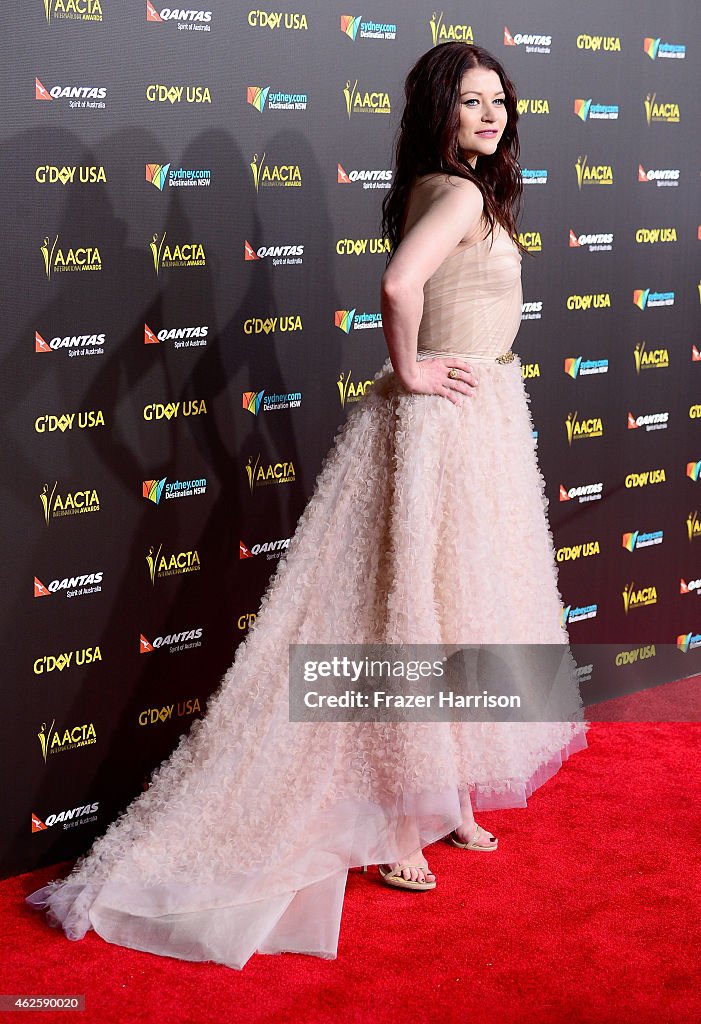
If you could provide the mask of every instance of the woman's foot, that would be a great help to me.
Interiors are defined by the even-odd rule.
[[[436,877],[433,873],[429,871],[427,862],[421,850],[419,849],[409,856],[404,861],[391,863],[383,866],[390,868],[393,872],[397,869],[401,868],[400,874],[405,880],[423,883],[425,882],[432,883],[436,882]]]
[[[486,852],[496,850],[499,840],[472,819],[468,825],[464,822],[450,834],[449,841],[454,845],[464,849],[479,850]]]
[[[490,849],[496,846],[497,840],[490,832],[478,827],[473,818],[472,822],[464,823],[453,831],[460,841],[466,844],[473,842],[473,844],[485,849]],[[477,830],[477,836],[473,839],[474,835]]]

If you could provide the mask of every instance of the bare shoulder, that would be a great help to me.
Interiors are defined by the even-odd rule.
[[[445,197],[446,199],[461,203],[468,202],[482,204],[482,194],[478,186],[472,180],[455,175],[440,173],[434,173],[417,179],[416,184],[416,191],[431,195],[434,200]]]
[[[406,230],[410,229],[416,222],[430,214],[432,219],[436,217],[442,219],[447,218],[460,223],[466,234],[475,227],[481,216],[483,208],[483,196],[478,186],[468,179],[443,173],[435,173],[417,178],[410,193],[406,222]]]

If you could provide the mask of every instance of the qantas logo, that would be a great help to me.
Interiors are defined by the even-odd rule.
[[[50,101],[58,99],[70,99],[72,107],[85,106],[94,108],[105,107],[105,102],[99,102],[105,100],[107,96],[107,87],[88,85],[55,85],[49,89],[35,76],[35,100]]]

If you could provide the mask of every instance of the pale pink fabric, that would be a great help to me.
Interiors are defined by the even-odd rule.
[[[566,757],[588,745],[577,684],[559,696],[560,720],[540,723],[289,723],[287,677],[288,643],[335,643],[566,644],[544,485],[536,460],[531,418],[519,360],[505,365],[486,360],[509,349],[518,329],[521,305],[520,254],[504,232],[498,231],[492,248],[483,240],[446,260],[427,284],[419,347],[478,356],[481,387],[460,409],[442,397],[407,394],[386,360],[369,392],[340,427],[288,550],[267,588],[258,617],[206,710],[142,793],[77,862],[71,874],[26,897],[75,940],[92,927],[109,942],[190,960],[213,960],[239,969],[255,951],[270,953],[288,950],[335,958],[347,870],[354,865],[395,861],[445,835],[461,822],[460,795],[471,792],[474,808],[524,807],[530,794],[557,771]]]

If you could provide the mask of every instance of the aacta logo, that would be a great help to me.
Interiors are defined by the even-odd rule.
[[[347,403],[356,402],[365,397],[366,389],[373,384],[373,380],[367,380],[356,383],[351,380],[352,370],[344,374],[341,370],[337,384],[340,403],[343,408]]]
[[[90,165],[64,165],[60,167],[53,165],[38,165],[35,171],[35,180],[40,184],[60,184],[64,186],[78,182],[84,184],[106,183],[106,174],[104,166]]]
[[[340,163],[337,164],[337,180],[338,184],[350,184],[358,182],[362,184],[363,189],[386,189],[390,188],[392,173],[391,169],[367,170],[351,170],[348,174],[344,169]]]
[[[64,829],[68,829],[96,821],[99,808],[99,801],[94,803],[52,813],[42,819],[33,812],[31,816],[31,829],[32,833],[43,831],[48,829],[56,824],[62,824]]]
[[[46,278],[50,280],[53,273],[86,271],[102,271],[101,255],[98,246],[79,247],[64,249],[59,245],[59,235],[57,234],[52,242],[49,236],[45,236],[40,247]]]
[[[647,350],[645,341],[636,344],[633,352],[637,374],[642,370],[649,369],[668,368],[670,363],[669,356],[669,350],[666,348]]]
[[[250,456],[245,468],[251,494],[258,486],[291,484],[296,482],[296,473],[292,461],[263,464],[259,453],[255,460]]]
[[[35,675],[42,675],[57,671],[61,672],[70,667],[88,665],[98,661],[103,661],[99,646],[95,646],[62,653],[55,655],[46,655],[38,657],[34,662],[33,669]]]
[[[447,41],[460,41],[468,43],[474,43],[474,37],[471,25],[461,24],[446,24],[444,20],[444,14],[442,11],[438,16],[434,10],[429,22],[433,45]]]
[[[47,23],[51,23],[53,19],[59,20],[64,19],[80,21],[102,22],[103,18],[101,0],[43,0],[43,4]]]
[[[245,239],[244,244],[244,261],[255,261],[270,258],[273,265],[298,265],[303,263],[304,244],[286,245],[260,246],[257,250]]]
[[[651,307],[660,306],[670,306],[674,304],[675,292],[658,293],[648,289],[637,289],[633,291],[633,302],[639,309],[644,310]]]
[[[600,417],[591,417],[585,420],[579,420],[577,411],[567,414],[565,423],[568,441],[570,446],[574,440],[587,439],[603,436],[603,425]]]
[[[163,578],[176,575],[200,571],[200,559],[197,550],[163,553],[163,547],[161,543],[156,550],[152,545],[145,557],[151,582],[154,586],[156,581]]]
[[[174,245],[166,244],[167,232],[164,232],[159,242],[158,234],[154,234],[149,244],[152,254],[155,270],[157,274],[163,269],[200,267],[206,265],[206,255],[202,243],[193,242],[179,243]]]
[[[638,169],[638,182],[646,182],[655,181],[658,186],[666,186],[677,187],[679,182],[680,173],[679,169],[651,169],[646,171],[640,163]]]
[[[613,185],[613,173],[611,165],[588,165],[588,155],[577,157],[575,164],[578,186],[580,190],[585,185]]]
[[[101,410],[88,410],[90,411],[74,412],[57,415],[51,414],[40,415],[35,420],[35,431],[41,433],[50,433],[60,429],[62,433],[73,428],[82,429],[88,429],[105,425],[104,415]]]
[[[210,23],[212,18],[212,11],[193,10],[165,7],[158,9],[150,0],[146,0],[146,18],[147,22],[161,23],[171,21],[177,24],[178,30],[203,31],[211,31]]]
[[[549,53],[552,41],[552,35],[525,34],[519,33],[512,35],[506,25],[504,28],[504,46],[518,46],[523,45],[527,52],[532,52]]]
[[[145,406],[143,412],[143,418],[147,421],[159,421],[164,419],[168,421],[179,416],[195,416],[207,414],[206,401],[202,399],[164,403],[151,403]]]
[[[626,614],[638,608],[656,604],[657,602],[657,591],[654,585],[636,588],[634,582],[632,581],[622,589],[622,597],[624,608]]]
[[[150,641],[140,633],[139,649],[141,654],[152,653],[162,647],[169,647],[171,653],[178,650],[201,646],[201,642],[194,643],[193,641],[200,641],[203,635],[203,627],[196,628],[156,637],[153,641]]]
[[[289,164],[267,165],[265,152],[261,158],[256,152],[249,164],[251,170],[256,193],[263,187],[302,187],[302,178],[299,166]]]
[[[58,753],[79,748],[97,743],[95,723],[84,723],[64,728],[63,731],[55,728],[55,719],[53,719],[51,725],[47,727],[47,723],[43,721],[37,735],[39,742],[45,764],[48,756]]]
[[[540,232],[534,231],[528,232],[519,232],[519,240],[529,252],[542,252],[542,240]]]
[[[90,109],[103,109],[107,106],[104,101],[107,96],[107,88],[95,86],[57,85],[47,89],[39,79],[35,76],[35,99],[42,101],[51,101],[59,99],[67,100],[71,109],[85,108]]]
[[[39,332],[35,330],[35,352],[42,353],[49,353],[62,350],[68,351],[69,357],[99,354],[103,354],[106,335],[102,333],[98,334],[87,334],[52,337],[48,343]]]
[[[684,44],[672,44],[664,42],[659,38],[646,37],[643,42],[643,49],[650,59],[654,60],[660,58],[684,59],[686,55],[686,49]]]
[[[144,323],[144,344],[148,345],[157,344],[167,341],[173,341],[175,349],[202,347],[206,346],[208,335],[208,325],[203,325],[191,327],[166,328],[162,329],[156,334],[148,325]]]
[[[647,94],[644,104],[647,124],[659,122],[674,123],[680,123],[680,115],[679,104],[672,102],[658,102],[656,99],[656,93]]]
[[[211,103],[212,99],[209,87],[197,85],[177,85],[149,84],[146,88],[146,101],[163,103],[169,102],[173,105],[184,101],[188,103]]]
[[[377,92],[363,91],[358,88],[358,80],[356,79],[352,86],[348,80],[343,90],[349,120],[354,113],[391,114],[390,98],[388,92]]]
[[[34,576],[34,598],[46,597],[62,591],[67,599],[102,592],[101,584],[103,579],[103,570],[78,576],[52,580],[46,587],[38,578]]]
[[[687,516],[686,522],[688,539],[690,543],[696,539],[701,541],[701,517],[696,509]]]
[[[57,489],[57,480],[49,491],[49,484],[45,483],[39,496],[43,510],[45,522],[48,527],[52,519],[73,515],[99,511],[100,505],[97,489],[89,489],[61,494]]]

